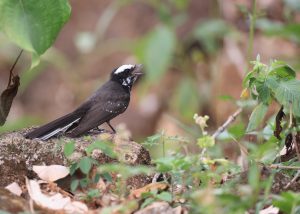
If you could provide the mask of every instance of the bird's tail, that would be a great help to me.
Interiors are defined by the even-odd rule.
[[[36,129],[30,132],[25,135],[25,138],[32,139],[36,138],[44,140],[46,140],[54,136],[56,136],[67,131],[71,126],[75,124],[79,121],[83,114],[83,112],[79,112],[75,111],[71,113],[70,113],[55,120]]]

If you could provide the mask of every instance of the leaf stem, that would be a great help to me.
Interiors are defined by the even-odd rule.
[[[13,76],[13,71],[17,63],[23,52],[23,49],[22,49],[19,54],[11,68],[9,72],[9,79],[8,83],[7,88],[10,86],[12,79],[12,78],[14,75]]]
[[[252,55],[253,53],[253,45],[254,35],[256,20],[257,16],[256,5],[256,0],[253,0],[253,4],[252,13],[249,14],[250,21],[249,38],[248,44],[247,55],[248,67],[251,60]]]

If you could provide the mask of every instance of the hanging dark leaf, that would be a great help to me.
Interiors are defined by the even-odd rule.
[[[5,122],[11,107],[13,100],[17,93],[20,83],[20,79],[18,75],[14,75],[13,72],[14,69],[23,52],[23,50],[21,50],[19,54],[11,68],[9,72],[9,78],[7,87],[2,93],[0,99],[0,126],[4,125]]]
[[[1,95],[0,110],[0,126],[4,125],[5,122],[11,107],[13,100],[17,93],[19,85],[20,85],[20,79],[18,75],[12,77],[12,80],[7,88],[3,91]]]
[[[278,139],[280,140],[281,139],[280,134],[282,130],[281,122],[283,118],[285,115],[283,111],[283,105],[279,111],[276,116],[275,125],[274,136]]]
[[[293,144],[293,137],[294,137],[292,133],[289,133],[286,137],[285,142],[285,146],[287,151],[286,153],[287,155],[291,153],[292,152]]]

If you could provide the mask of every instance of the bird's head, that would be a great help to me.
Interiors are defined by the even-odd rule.
[[[122,85],[124,87],[129,89],[130,90],[132,86],[139,76],[143,74],[142,69],[143,66],[140,64],[137,65],[125,64],[113,70],[111,74],[111,80],[116,81]]]

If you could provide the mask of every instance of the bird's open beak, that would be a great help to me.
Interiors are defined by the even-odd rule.
[[[142,64],[137,64],[132,72],[132,75],[137,76],[143,75],[145,73],[142,72],[143,66]]]

